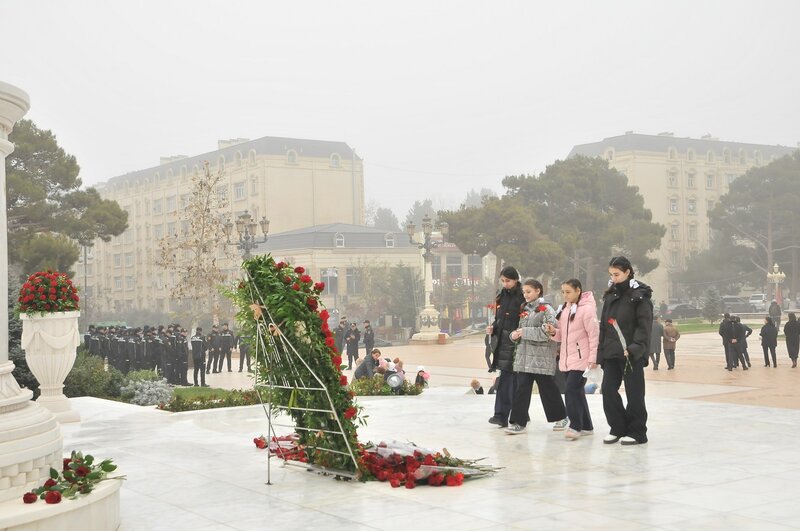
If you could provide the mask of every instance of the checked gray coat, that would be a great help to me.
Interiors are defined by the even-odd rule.
[[[547,323],[556,326],[555,310],[541,298],[539,300],[527,303],[522,312],[527,312],[527,316],[521,318],[519,326],[522,330],[522,336],[517,342],[514,360],[513,371],[518,372],[549,375],[554,375],[557,367],[556,358],[558,350],[558,344],[551,339],[543,327]],[[535,311],[541,305],[545,306],[545,310],[540,312]]]

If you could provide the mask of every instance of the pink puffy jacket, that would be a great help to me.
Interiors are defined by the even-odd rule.
[[[562,372],[579,370],[584,372],[590,363],[596,363],[599,335],[599,326],[596,314],[596,304],[592,292],[582,292],[573,319],[569,320],[574,304],[565,303],[559,317],[556,333],[553,339],[560,342],[560,355],[559,368]]]

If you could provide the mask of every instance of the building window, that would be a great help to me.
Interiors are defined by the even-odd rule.
[[[234,200],[240,200],[245,198],[245,194],[246,190],[245,186],[245,182],[241,181],[243,182],[234,183],[233,187],[234,195]]]
[[[162,199],[157,199],[153,200],[153,213],[157,215],[162,214],[163,210],[162,209]]]
[[[122,267],[122,255],[119,253],[117,253],[113,255],[114,267],[118,268]]]
[[[218,200],[220,203],[224,203],[226,201],[227,197],[227,185],[222,185],[217,187],[217,192]]]
[[[723,160],[725,164],[730,164],[731,162],[731,157],[730,152],[726,147],[723,151]]]
[[[251,195],[258,195],[258,181],[257,177],[253,176],[251,178]]]
[[[256,151],[251,149],[248,155],[248,160],[250,164],[254,165],[256,162]]]
[[[167,181],[171,183],[172,182],[174,178],[174,174],[172,169],[169,169],[166,174]]]
[[[346,281],[347,293],[353,295],[358,295],[363,293],[363,274],[360,269],[352,268],[346,268]]]
[[[694,161],[695,159],[695,152],[693,149],[689,149],[687,152],[687,160],[690,161]]]
[[[670,250],[669,256],[670,261],[670,265],[674,267],[678,265],[678,260],[679,262],[678,255],[678,251],[673,249],[674,250]]]
[[[395,243],[394,236],[392,233],[387,233],[385,236],[385,247],[388,248],[393,248],[395,247]]]
[[[190,222],[186,220],[185,220],[181,222],[181,234],[184,236],[188,236],[190,231]]]
[[[132,252],[128,253],[125,253],[124,260],[126,268],[127,267],[132,267],[134,264],[134,256]]]
[[[153,235],[154,239],[159,240],[163,239],[163,224],[157,224],[153,226]]]
[[[697,239],[697,226],[694,224],[690,224],[687,231],[688,239],[691,241],[696,241]]]
[[[710,188],[709,189],[713,188],[715,184],[715,180],[714,175],[706,175],[706,188]]]
[[[677,158],[677,152],[674,148],[670,148],[668,151],[668,159],[671,160],[676,160]]]
[[[438,256],[434,256],[432,260],[432,279],[439,280],[441,279],[442,275],[441,258]]]
[[[715,158],[714,153],[713,151],[709,150],[706,157],[707,162],[714,162]]]
[[[609,161],[613,161],[614,159],[614,151],[613,149],[609,149],[606,153],[606,159]]]
[[[760,151],[756,150],[755,152],[754,150],[754,160],[756,165],[761,165],[762,159]]]
[[[680,228],[678,223],[673,223],[670,227],[670,236],[672,240],[679,240],[680,238]]]
[[[235,156],[235,166],[238,168],[242,166],[242,154],[240,151],[236,151]]]
[[[343,234],[339,233],[338,232],[335,236],[335,247],[338,248],[344,248],[345,246],[345,240]]]
[[[126,290],[130,290],[134,289],[135,285],[135,280],[134,276],[126,276]]]
[[[297,164],[297,154],[295,150],[289,150],[287,153],[287,163],[290,164]]]
[[[193,170],[193,176],[195,177],[199,176],[200,171],[198,165],[194,165]]]
[[[695,188],[695,175],[694,173],[690,173],[688,174],[687,175],[687,187],[690,188]]]
[[[119,276],[114,278],[114,288],[117,290],[121,290],[122,288],[122,277]]]
[[[225,159],[224,155],[222,155],[218,157],[217,170],[219,172],[223,172],[225,169]]]
[[[456,279],[462,277],[462,259],[461,255],[446,255],[446,275],[448,279]]]
[[[330,158],[330,166],[335,168],[339,168],[341,165],[341,157],[337,154],[332,154]]]
[[[674,188],[678,186],[678,181],[677,174],[673,169],[668,175],[668,186]]]
[[[131,228],[127,228],[129,229],[126,229],[122,236],[122,240],[124,244],[129,244],[133,243],[134,238],[133,237],[133,229]]]
[[[180,172],[180,176],[181,180],[185,180],[186,179],[188,170],[186,166],[185,165],[181,167]]]
[[[696,199],[687,199],[687,213],[690,214],[696,214]]]
[[[746,165],[746,155],[743,149],[739,149],[738,156],[739,164],[742,165]]]
[[[678,213],[679,209],[678,208],[678,199],[676,198],[670,198],[669,201],[669,212],[672,213]]]
[[[321,280],[325,283],[325,288],[322,295],[334,295],[338,294],[338,272],[337,268],[327,268],[320,271],[320,276]]]
[[[189,194],[182,194],[180,197],[180,208],[183,209],[187,208],[189,203]]]
[[[168,224],[167,222],[167,227],[166,232],[168,237],[177,236],[176,227],[176,222],[169,222]]]
[[[170,196],[165,199],[166,205],[166,209],[165,207],[166,212],[174,212],[176,209],[176,196]]]

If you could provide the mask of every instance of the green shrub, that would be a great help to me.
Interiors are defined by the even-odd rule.
[[[90,396],[94,397],[115,399],[120,397],[120,388],[125,384],[126,378],[121,372],[111,366],[105,371],[103,360],[99,357],[86,353],[85,349],[79,348],[74,366],[64,382],[64,394],[68,397]]]
[[[12,374],[21,387],[26,387],[34,392],[33,399],[37,398],[40,394],[39,383],[31,372],[27,364],[24,353],[18,343],[11,347],[9,353],[9,358],[13,363],[15,367]]]
[[[422,393],[423,388],[415,385],[404,379],[402,387],[396,391],[393,391],[390,386],[386,383],[382,375],[377,374],[371,378],[362,378],[351,382],[349,389],[357,396],[387,396],[395,394],[400,395],[418,395]]]
[[[189,411],[218,408],[243,406],[260,404],[259,391],[253,390],[232,390],[201,388],[190,388],[182,389],[175,389],[172,399],[168,402],[159,404],[157,408],[173,412]],[[267,402],[266,390],[261,391],[263,401]]]

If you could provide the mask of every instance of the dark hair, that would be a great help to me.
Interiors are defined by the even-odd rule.
[[[796,316],[794,312],[788,312],[788,320],[790,321],[794,321],[796,320]]]
[[[767,316],[765,318],[766,324],[775,326],[774,325],[774,323],[771,317]]]
[[[500,271],[500,276],[513,280],[519,281],[520,277],[519,272],[512,266],[506,266]]]
[[[612,257],[608,265],[609,267],[613,267],[623,272],[626,271],[630,271],[629,278],[634,278],[634,270],[632,265],[630,261],[627,257],[623,256],[618,256],[616,257]]]
[[[531,278],[527,278],[523,283],[524,286],[528,286],[538,290],[540,297],[544,295],[544,288],[542,284],[537,279]]]
[[[582,293],[583,291],[581,282],[578,279],[572,278],[562,282],[562,285],[568,285],[574,289],[578,290]],[[562,304],[562,308],[556,316],[556,320],[560,319],[561,313],[565,307]],[[570,313],[569,321],[573,321],[576,313]],[[577,308],[580,302],[580,296],[575,304]]]

